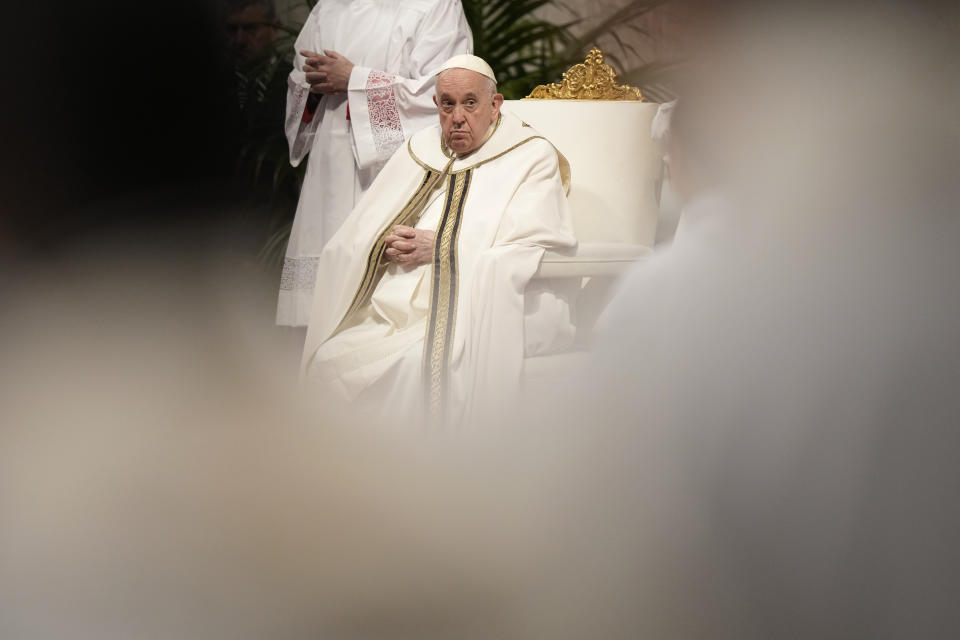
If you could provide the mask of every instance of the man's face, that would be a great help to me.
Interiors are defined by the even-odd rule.
[[[226,20],[228,40],[232,52],[240,61],[248,61],[261,55],[277,37],[277,29],[268,21],[266,9],[263,5],[255,3],[246,6],[228,16]]]
[[[471,70],[454,68],[447,71],[438,81],[434,100],[438,107],[442,131],[447,144],[456,154],[464,154],[479,147],[490,126],[498,118],[503,100],[502,94],[491,95],[488,79],[484,76]]]

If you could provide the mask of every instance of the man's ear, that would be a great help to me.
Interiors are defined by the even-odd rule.
[[[433,97],[433,101],[435,105],[435,106],[439,106],[438,100],[436,95],[434,93]]]
[[[493,115],[495,116],[499,115],[501,107],[504,101],[504,95],[498,93],[493,96]]]

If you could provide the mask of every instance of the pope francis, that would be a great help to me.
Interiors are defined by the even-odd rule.
[[[324,399],[342,399],[375,422],[390,416],[390,423],[416,424],[422,416],[451,425],[490,418],[497,407],[506,407],[519,389],[524,357],[567,347],[574,337],[571,316],[574,292],[557,283],[531,282],[545,249],[573,249],[576,243],[566,199],[570,165],[549,142],[517,118],[501,110],[503,96],[497,93],[494,72],[481,58],[459,54],[439,68],[434,100],[439,108],[439,124],[417,133],[394,155],[321,254],[302,367],[305,379]]]

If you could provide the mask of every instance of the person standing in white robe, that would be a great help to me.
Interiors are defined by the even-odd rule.
[[[453,54],[472,52],[472,37],[459,0],[318,0],[297,39],[293,71],[289,75],[285,128],[290,150],[290,162],[295,166],[310,156],[283,266],[276,321],[281,326],[306,326],[309,321],[318,256],[390,156],[410,135],[434,122],[436,110],[432,100],[435,69]]]
[[[444,65],[436,86],[441,123],[414,135],[406,147],[398,150],[320,257],[315,300],[304,353],[304,374],[321,395],[349,402],[354,409],[368,409],[374,422],[390,414],[404,424],[416,424],[425,412],[452,425],[474,418],[514,395],[519,385],[524,356],[566,347],[573,339],[570,292],[545,287],[527,288],[545,249],[573,248],[576,244],[565,194],[570,166],[548,141],[514,116],[499,112],[502,101],[490,66],[475,56],[457,56]]]

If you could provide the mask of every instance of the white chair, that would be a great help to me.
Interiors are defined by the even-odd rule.
[[[603,54],[594,48],[585,63],[576,65],[566,72],[562,83],[538,87],[527,99],[504,102],[504,109],[518,116],[551,141],[570,163],[572,180],[569,200],[579,247],[569,255],[550,251],[542,259],[536,278],[578,279],[581,287],[576,316],[577,338],[575,348],[568,353],[528,358],[525,363],[525,379],[529,384],[577,363],[594,323],[606,304],[611,283],[628,268],[651,253],[656,237],[662,169],[661,153],[650,137],[650,125],[659,105],[642,101],[639,90],[617,84],[615,71],[604,63]]]

